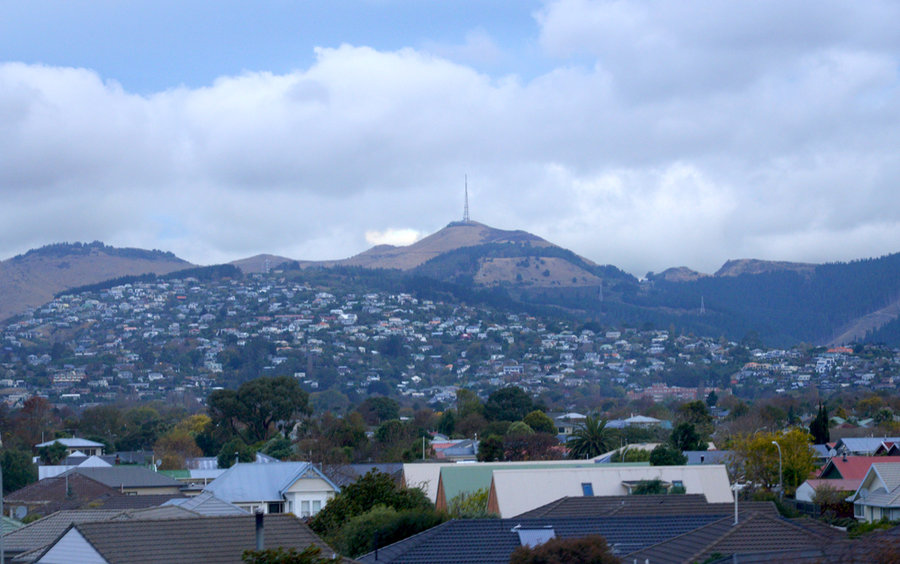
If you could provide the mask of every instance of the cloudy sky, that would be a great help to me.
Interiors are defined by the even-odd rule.
[[[472,219],[499,228],[528,230],[597,262],[614,264],[637,275],[681,265],[711,273],[730,257],[819,262],[875,256],[900,251],[900,3],[772,0],[717,2],[378,0],[289,1],[185,0],[31,0],[0,3],[0,259],[52,242],[100,240],[108,244],[169,250],[194,263],[211,264],[267,252],[301,260],[349,257],[377,243],[407,244],[462,217],[464,180],[467,174]]]

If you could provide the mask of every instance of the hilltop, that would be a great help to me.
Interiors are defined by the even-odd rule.
[[[150,273],[163,274],[194,266],[169,252],[128,248],[114,248],[99,242],[87,243],[62,243],[45,246],[1,262],[0,263],[0,320],[23,312],[30,307],[37,307],[51,300],[58,292],[71,288],[99,282],[112,278]]]

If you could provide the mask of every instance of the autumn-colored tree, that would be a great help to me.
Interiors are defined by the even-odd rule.
[[[779,484],[779,456],[775,441],[781,447],[783,480],[785,493],[792,494],[809,476],[815,467],[815,458],[811,443],[811,437],[806,429],[794,428],[787,432],[772,433],[768,432],[758,432],[754,434],[735,437],[733,443],[735,470],[746,481],[759,487],[770,490]]]

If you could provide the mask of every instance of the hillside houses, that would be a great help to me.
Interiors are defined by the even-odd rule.
[[[569,323],[480,306],[420,299],[409,294],[339,288],[323,289],[278,273],[205,281],[190,278],[137,282],[62,296],[0,327],[0,398],[13,407],[31,395],[43,395],[55,403],[79,406],[125,398],[140,400],[165,399],[172,394],[203,397],[214,387],[233,385],[251,365],[254,374],[297,376],[310,391],[333,389],[351,396],[372,392],[399,395],[443,404],[447,388],[467,387],[485,395],[498,386],[515,384],[532,393],[592,384],[610,396],[648,397],[655,400],[696,397],[696,388],[681,387],[668,376],[699,366],[719,366],[731,376],[720,382],[706,382],[704,390],[730,390],[739,395],[785,393],[814,386],[824,390],[850,387],[896,389],[900,353],[870,347],[863,356],[846,347],[804,353],[779,349],[747,351],[737,343],[648,329],[578,330]]]

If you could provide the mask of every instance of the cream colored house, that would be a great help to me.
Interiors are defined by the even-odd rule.
[[[317,468],[308,462],[274,462],[265,464],[248,463],[234,465],[204,488],[218,497],[252,513],[259,509],[266,513],[292,513],[300,517],[307,517],[315,515],[341,490]]]
[[[506,469],[494,470],[489,494],[488,509],[504,518],[513,517],[561,498],[592,495],[597,496],[617,496],[631,493],[632,488],[642,481],[659,480],[668,487],[681,486],[687,494],[703,494],[709,503],[734,502],[725,465],[665,466],[625,466],[598,464],[593,467]]]

